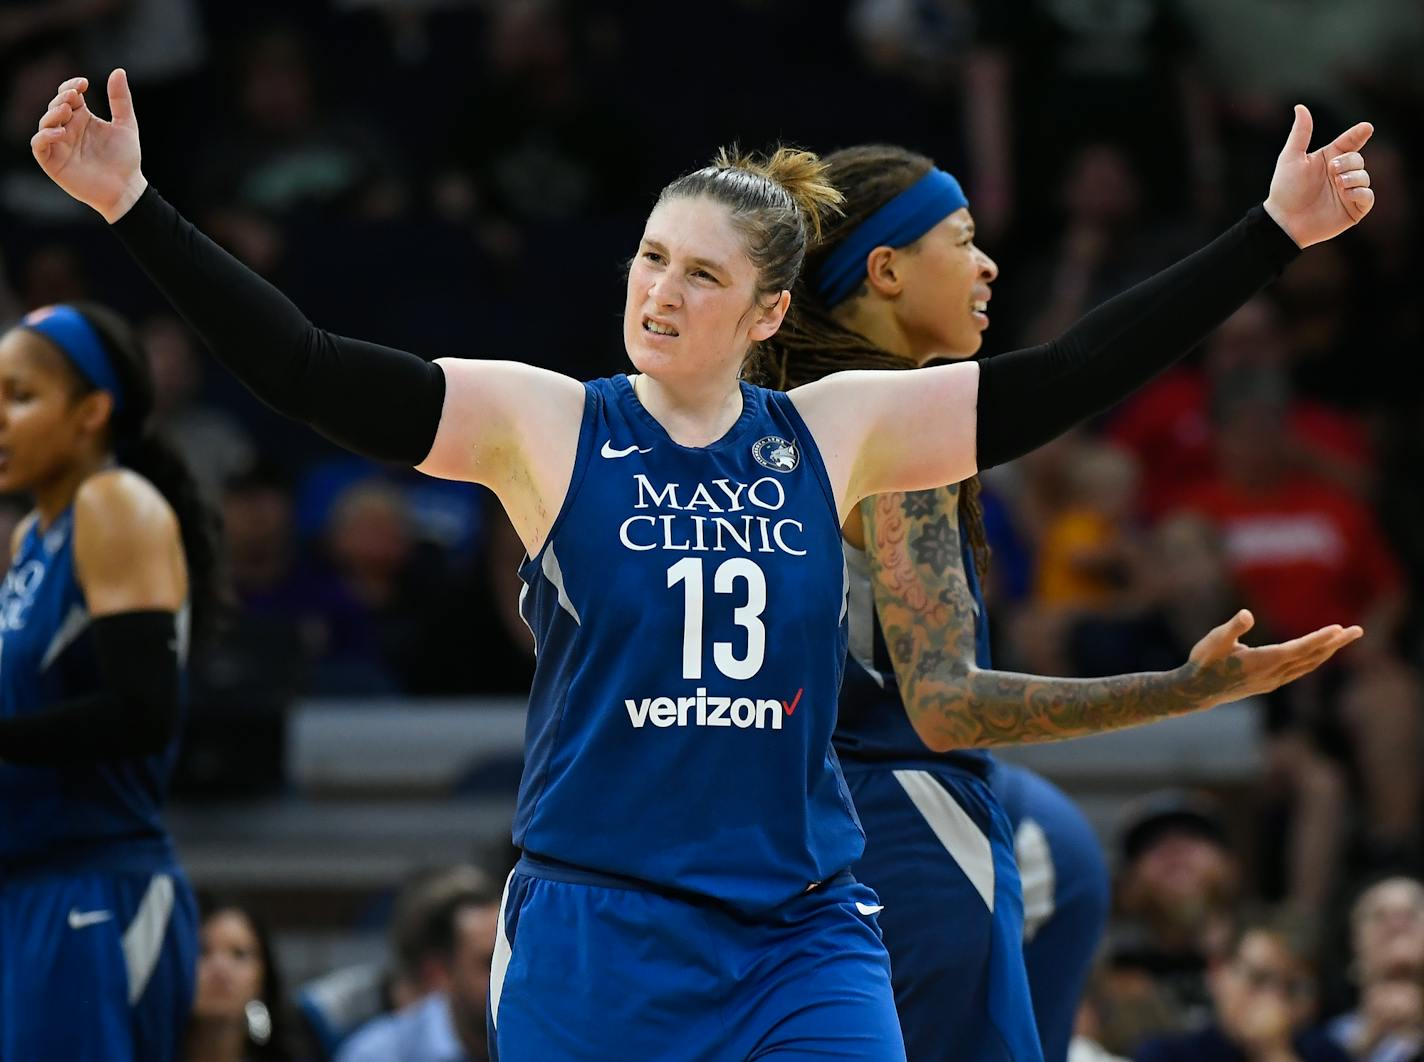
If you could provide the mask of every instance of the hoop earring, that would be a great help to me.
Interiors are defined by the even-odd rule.
[[[258,1046],[265,1046],[270,1039],[272,1034],[272,1022],[269,1009],[261,999],[252,999],[245,1006],[244,1010],[249,1038]]]

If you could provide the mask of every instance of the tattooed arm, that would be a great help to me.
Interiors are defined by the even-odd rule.
[[[877,612],[908,716],[921,740],[934,751],[1061,740],[1145,723],[1206,708],[1274,688],[1313,669],[1360,633],[1358,628],[1327,628],[1283,645],[1248,649],[1236,640],[1251,627],[1251,615],[1244,611],[1203,638],[1184,665],[1170,672],[1149,672],[1090,679],[1055,678],[981,669],[976,665],[974,603],[963,567],[958,518],[958,485],[929,491],[880,495],[861,503]]]

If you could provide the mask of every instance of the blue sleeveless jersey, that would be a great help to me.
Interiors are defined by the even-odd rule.
[[[834,736],[836,749],[847,761],[870,762],[928,761],[955,765],[986,776],[992,758],[984,750],[956,750],[935,754],[920,740],[907,716],[875,606],[869,559],[863,551],[843,542],[849,576],[848,604],[850,639],[850,662],[841,694],[838,725]],[[961,530],[962,560],[975,608],[976,662],[982,669],[990,666],[989,626],[987,614],[970,547]]]
[[[747,913],[771,908],[852,864],[861,854],[864,838],[830,741],[846,650],[845,572],[832,490],[817,447],[787,395],[742,384],[743,414],[720,440],[704,449],[679,446],[640,404],[626,375],[588,383],[574,471],[567,495],[541,552],[521,566],[521,612],[536,638],[538,661],[531,694],[514,840],[531,854],[609,875],[718,900]]]
[[[0,875],[25,869],[120,870],[147,871],[171,862],[172,852],[159,814],[178,747],[176,738],[162,755],[61,767],[33,767],[0,763]],[[101,688],[86,602],[73,570],[73,510],[67,510],[45,531],[33,520],[0,589],[0,718],[38,713],[63,700],[93,694]],[[180,638],[186,639],[186,614],[180,616]]]

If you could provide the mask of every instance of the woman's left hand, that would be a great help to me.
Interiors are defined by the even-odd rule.
[[[1309,111],[1304,105],[1296,104],[1294,123],[1276,165],[1264,209],[1301,249],[1331,239],[1360,221],[1371,209],[1375,200],[1361,151],[1373,133],[1373,126],[1366,121],[1355,125],[1315,152],[1307,152],[1314,124]]]

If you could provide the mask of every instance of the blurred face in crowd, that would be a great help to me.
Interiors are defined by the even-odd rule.
[[[312,109],[311,72],[299,40],[285,30],[275,30],[266,34],[250,47],[242,90],[242,103],[249,119],[257,127],[276,133],[298,132],[310,116]]]
[[[1183,514],[1166,519],[1154,530],[1151,540],[1151,572],[1161,588],[1162,596],[1169,601],[1220,593],[1229,584],[1229,575],[1218,535],[1208,522],[1197,516]]]
[[[451,961],[449,984],[449,996],[452,1016],[463,1043],[472,1051],[482,1051],[485,1043],[486,999],[489,988],[499,908],[494,904],[464,907],[457,916],[455,946]]]
[[[257,592],[275,585],[287,572],[292,540],[291,502],[285,491],[271,484],[246,484],[225,494],[222,507],[224,537],[229,571],[234,584],[240,592]]]
[[[159,315],[146,322],[142,331],[142,345],[147,352],[154,385],[154,414],[160,417],[180,407],[194,395],[198,387],[200,372],[188,334],[180,321],[169,315]]]
[[[1291,1033],[1305,1026],[1311,1018],[1314,1005],[1314,982],[1311,970],[1276,933],[1256,929],[1245,934],[1233,955],[1211,970],[1210,985],[1219,1024],[1228,1037],[1239,1044],[1260,1044],[1288,1040]]]
[[[1351,916],[1356,962],[1360,980],[1366,984],[1386,978],[1417,977],[1424,973],[1424,886],[1411,878],[1393,878],[1375,885],[1360,897]]]
[[[1241,396],[1229,401],[1229,406],[1219,417],[1216,435],[1218,463],[1225,474],[1238,484],[1265,489],[1274,484],[1287,471],[1291,441],[1287,429],[1284,406],[1280,401],[1262,396]]]
[[[1211,375],[1218,378],[1256,366],[1281,367],[1287,362],[1287,339],[1281,327],[1280,312],[1266,296],[1257,296],[1246,303],[1214,331],[1207,342],[1205,361]]]
[[[266,975],[257,934],[248,919],[239,911],[229,909],[215,912],[206,920],[201,929],[196,998],[194,1008],[194,1018],[212,1021],[245,1021],[244,1009],[251,1000],[261,998]]]
[[[1174,830],[1157,837],[1124,871],[1121,888],[1122,905],[1127,913],[1142,918],[1162,932],[1191,934],[1203,928],[1209,916],[1224,909],[1235,895],[1239,876],[1235,860],[1218,842],[1185,830]]]
[[[0,492],[30,492],[64,476],[77,460],[98,454],[111,407],[111,397],[98,391],[79,397],[78,375],[49,340],[24,328],[13,329],[0,338]]]
[[[748,255],[746,243],[725,206],[703,196],[670,198],[659,203],[650,214],[637,253],[629,269],[624,320],[624,341],[629,356],[637,370],[665,383],[698,382],[721,376],[734,378],[751,344],[770,337],[779,327],[789,304],[789,293],[783,292],[773,301],[770,296],[757,297],[757,269]]]
[[[1120,149],[1110,145],[1099,144],[1086,147],[1075,157],[1064,187],[1064,203],[1074,222],[1106,226],[1113,226],[1130,220],[1137,215],[1141,196],[1140,185],[1131,161]]]
[[[393,577],[403,569],[409,560],[412,548],[408,517],[402,496],[386,487],[369,485],[353,488],[337,502],[331,517],[329,538],[332,555],[339,567],[355,576],[382,579]]]

